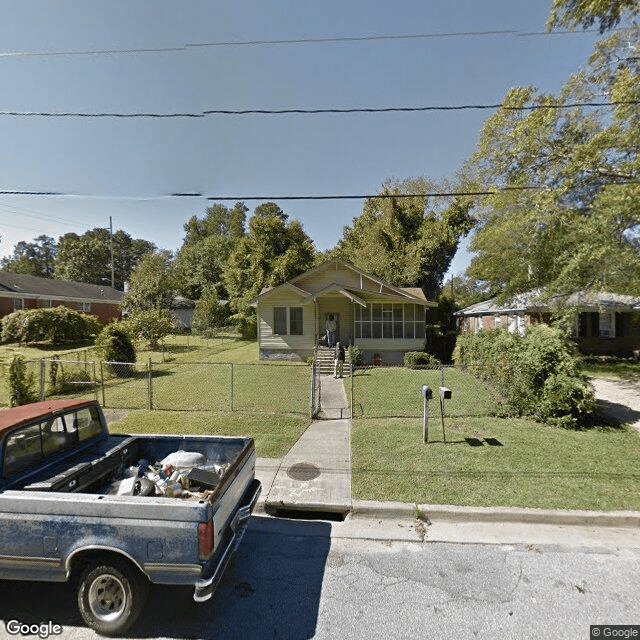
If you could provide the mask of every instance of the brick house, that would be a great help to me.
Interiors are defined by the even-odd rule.
[[[516,295],[503,303],[498,303],[496,298],[475,304],[456,312],[459,330],[472,332],[499,327],[511,332],[523,334],[528,324],[539,322],[551,323],[555,309],[561,307],[573,309],[575,313],[575,322],[573,338],[582,354],[629,356],[640,348],[640,298],[605,292],[577,292],[570,295],[543,297],[540,290]]]
[[[121,318],[120,302],[124,293],[109,286],[90,284],[52,279],[0,271],[0,318],[20,309],[48,308],[62,306],[96,316],[103,325],[112,320]]]

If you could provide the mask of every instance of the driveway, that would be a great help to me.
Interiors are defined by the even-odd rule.
[[[605,415],[609,415],[616,419],[627,422],[640,432],[640,380],[630,380],[603,378],[595,378],[590,380],[594,388],[599,408]]]

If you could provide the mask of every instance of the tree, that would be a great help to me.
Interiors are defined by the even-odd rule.
[[[256,297],[264,287],[279,285],[310,268],[314,259],[314,249],[312,240],[307,235],[299,221],[287,222],[282,216],[276,215],[261,216],[254,214],[249,223],[249,233],[241,239],[230,254],[225,273],[225,281],[228,292],[236,310],[241,300],[247,301]]]
[[[267,217],[273,215],[280,217],[284,221],[288,220],[288,215],[284,213],[282,209],[274,202],[267,202],[257,206],[254,211],[254,216]]]
[[[191,299],[199,300],[204,291],[213,287],[219,297],[224,300],[227,296],[223,275],[229,255],[236,244],[245,234],[245,222],[247,209],[242,202],[238,202],[231,210],[221,204],[215,204],[208,208],[203,220],[193,216],[184,226],[186,234],[183,244],[176,256],[174,263],[176,286],[179,293]]]
[[[203,335],[207,335],[217,328],[223,326],[228,322],[229,316],[229,308],[227,304],[222,304],[218,298],[215,288],[208,288],[204,290],[202,295],[196,304],[191,326],[194,331]]]
[[[137,340],[146,340],[151,349],[157,349],[161,339],[177,330],[175,320],[168,309],[152,309],[150,310],[140,310],[136,311],[129,316],[124,323],[127,333],[132,336]]]
[[[638,148],[640,144],[640,59],[627,56],[628,46],[640,45],[639,29],[635,28],[598,42],[585,70],[571,77],[558,96],[540,94],[532,87],[513,89],[505,96],[502,107],[484,123],[477,151],[465,169],[480,189],[496,192],[479,200],[476,212],[477,227],[469,248],[476,254],[467,272],[472,279],[483,281],[493,290],[509,294],[538,287],[561,291],[591,288],[631,294],[640,292],[640,264],[637,240],[640,224],[640,191],[634,178],[639,171]],[[588,101],[601,102],[604,94],[614,105],[589,108],[579,105]]]
[[[640,13],[640,6],[637,0],[554,0],[550,16],[547,23],[547,29],[551,30],[558,27],[565,27],[571,29],[579,27],[586,29],[590,28],[598,20],[600,33],[607,31],[615,27],[627,13],[631,19]]]
[[[134,345],[123,324],[114,322],[106,326],[95,339],[95,349],[103,360],[107,361],[107,367],[113,374],[119,377],[128,377],[133,375],[134,370],[131,364],[136,362],[136,353]]]
[[[409,195],[451,190],[422,177],[400,181],[393,179],[386,180],[380,195],[389,197],[368,199],[364,205],[362,214],[353,220],[352,226],[344,226],[342,239],[338,243],[336,254],[364,270],[396,286],[422,288],[428,298],[434,299],[441,287],[443,278],[457,250],[459,241],[472,228],[472,219],[469,214],[472,201],[462,198],[433,198]]]
[[[171,255],[167,252],[146,253],[131,275],[130,280],[129,291],[123,296],[122,306],[126,313],[132,314],[138,311],[169,309],[174,295],[174,278],[170,260]]]
[[[11,257],[7,257],[0,259],[0,268],[6,271],[19,274],[33,275],[40,277],[52,277],[54,269],[54,262],[56,254],[56,244],[54,238],[46,235],[39,235],[31,244],[24,241],[18,242],[15,246]]]
[[[102,285],[111,285],[111,239],[109,231],[104,228],[94,228],[81,235],[70,232],[59,238],[54,275],[58,279],[69,280]],[[133,239],[125,231],[119,230],[113,234],[113,255],[115,288],[122,290],[132,271],[145,254],[155,250],[155,245],[147,240]]]

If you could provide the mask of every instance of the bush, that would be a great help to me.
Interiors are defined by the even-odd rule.
[[[350,361],[353,366],[359,366],[363,364],[363,356],[360,348],[354,345],[350,345],[348,349]]]
[[[257,337],[257,320],[255,307],[246,306],[235,314],[229,317],[229,321],[233,324],[243,340],[255,340]]]
[[[205,291],[202,296],[197,302],[195,308],[191,326],[194,331],[201,335],[211,335],[217,327],[223,326],[227,323],[230,313],[228,305],[219,302],[215,289],[212,288]]]
[[[27,372],[27,365],[23,357],[15,354],[9,366],[8,384],[9,388],[10,406],[14,407],[34,402],[38,400],[38,395],[35,389],[35,378],[33,372]]]
[[[436,357],[429,353],[421,351],[414,351],[404,353],[404,366],[410,368],[428,367],[435,368],[439,367],[441,363]]]
[[[95,348],[101,358],[109,363],[134,363],[136,360],[136,353],[135,348],[127,332],[121,323],[111,323],[104,328],[97,337],[95,341]],[[133,371],[132,367],[126,367],[119,364],[107,364],[107,366],[112,373],[120,377],[127,377],[132,375]]]
[[[166,336],[174,332],[177,328],[175,320],[169,311],[165,309],[163,310],[149,310],[137,311],[131,314],[122,324],[125,331],[135,340],[147,340],[151,349],[157,349],[160,340]]]
[[[24,343],[47,342],[58,344],[87,339],[97,334],[101,327],[99,320],[94,316],[81,313],[63,306],[48,308],[16,311],[2,319],[2,341],[7,342],[20,342]]]
[[[481,331],[476,334],[466,333],[459,335],[454,352],[455,365],[467,368],[499,393],[505,400],[510,411],[519,415],[530,415],[547,423],[564,426],[579,426],[596,407],[593,391],[581,370],[580,361],[566,334],[558,329],[541,324],[530,326],[524,337],[499,329]]]

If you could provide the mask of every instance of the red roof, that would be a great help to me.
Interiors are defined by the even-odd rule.
[[[52,400],[34,403],[17,407],[6,409],[0,409],[0,438],[3,436],[5,431],[18,425],[30,422],[39,418],[46,418],[47,416],[74,408],[80,408],[90,405],[95,404],[96,400],[63,399],[61,400]]]

